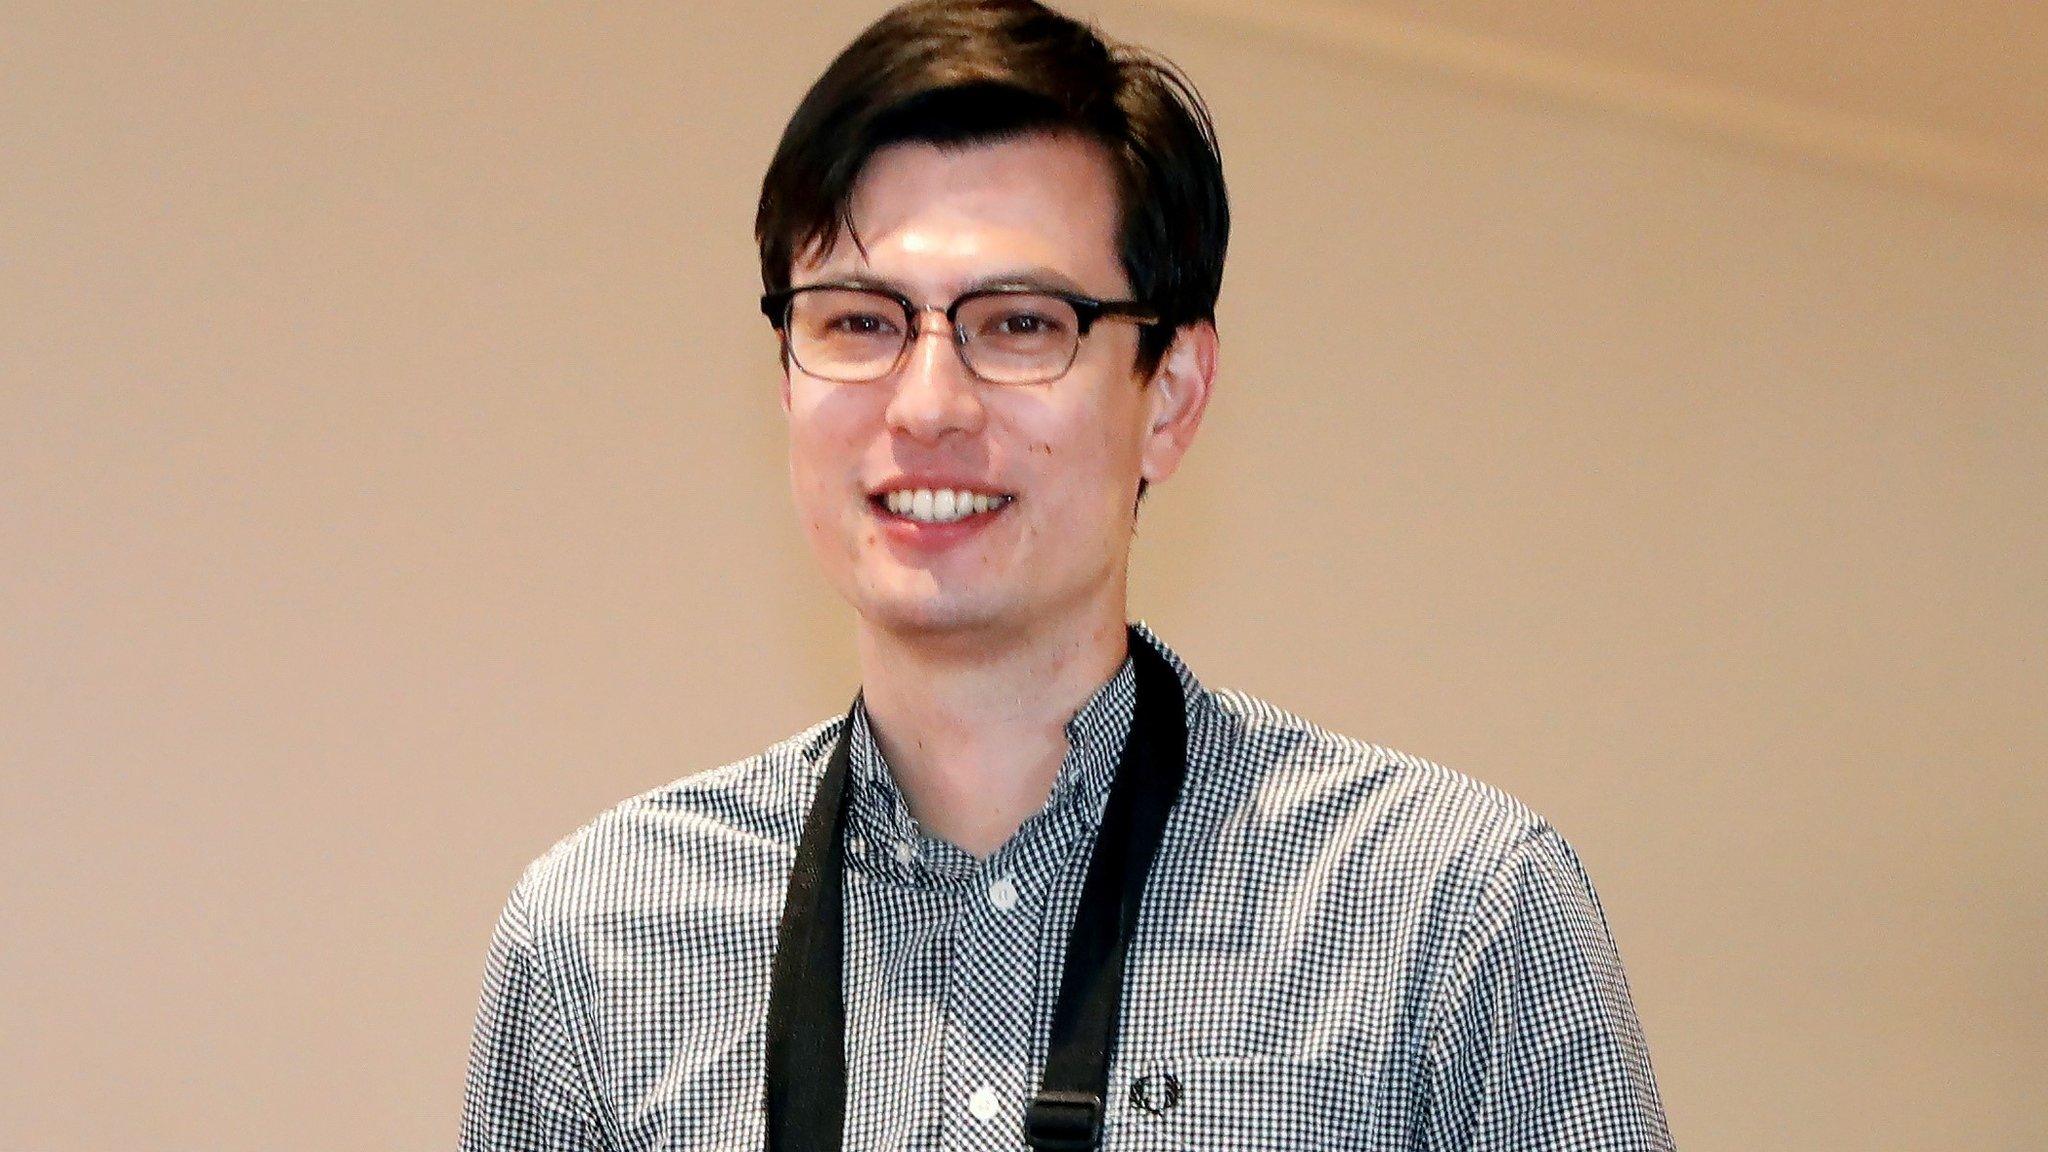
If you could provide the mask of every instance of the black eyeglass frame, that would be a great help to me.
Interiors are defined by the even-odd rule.
[[[1075,311],[1077,339],[1065,365],[1041,379],[1017,382],[1017,386],[1047,383],[1065,376],[1078,356],[1080,345],[1100,318],[1127,318],[1142,329],[1163,323],[1157,311],[1134,299],[1107,300],[1035,285],[1002,285],[980,288],[963,294],[944,307],[918,304],[899,292],[869,284],[824,283],[801,286],[761,295],[759,308],[781,338],[784,354],[806,372],[815,375],[799,361],[790,345],[788,330],[791,307],[797,296],[814,291],[861,292],[895,301],[904,311],[905,333],[895,360],[876,375],[847,379],[818,375],[834,383],[867,383],[887,377],[900,368],[911,347],[922,334],[920,322],[925,312],[941,312],[947,320],[956,352],[962,363],[975,378],[1001,386],[1009,382],[989,381],[973,365],[967,351],[972,337],[956,322],[959,310],[973,301],[1004,296],[1034,296],[1061,300]]]

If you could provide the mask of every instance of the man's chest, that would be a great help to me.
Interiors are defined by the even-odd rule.
[[[1359,924],[1349,903],[1210,860],[1202,868],[1175,867],[1148,895],[1127,971],[1106,1109],[1104,1149],[1406,1147],[1417,1082],[1420,1009],[1412,942]],[[1057,868],[1024,874],[997,868],[945,884],[905,883],[856,871],[847,878],[845,973],[847,1088],[846,1149],[1018,1149],[1024,1111],[1040,1075],[1079,882]],[[594,999],[591,1034],[606,1098],[631,1149],[760,1148],[763,1139],[764,1027],[778,900],[727,895],[712,916],[653,934],[653,951],[618,949]],[[722,944],[708,944],[706,930],[715,919]]]

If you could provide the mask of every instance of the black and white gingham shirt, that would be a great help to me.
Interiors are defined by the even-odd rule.
[[[1241,693],[1206,690],[1143,629],[1180,675],[1188,709],[1188,779],[1151,873],[1127,971],[1103,1149],[1624,1150],[1671,1148],[1648,1055],[1601,907],[1573,850],[1546,823],[1508,796],[1443,767],[1326,732]],[[814,727],[752,758],[637,796],[596,819],[532,864],[512,894],[491,944],[461,1123],[464,1149],[760,1149],[764,1139],[765,1018],[778,919],[801,825],[844,718]],[[1047,805],[986,860],[920,833],[859,712],[851,740],[845,894],[846,1150],[1021,1150],[1023,1111],[1046,1055],[1049,1021],[1090,846],[1134,707],[1134,668],[1129,662],[1067,725],[1071,747]]]

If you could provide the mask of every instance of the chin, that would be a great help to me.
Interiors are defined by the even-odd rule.
[[[1001,624],[1002,615],[985,607],[951,602],[900,603],[870,604],[857,609],[863,620],[871,626],[900,635],[933,638],[984,633]]]
[[[1002,631],[1013,612],[1005,610],[1008,606],[987,598],[939,593],[929,588],[885,594],[871,588],[849,599],[856,613],[867,626],[900,636],[933,639],[949,636],[985,635]]]

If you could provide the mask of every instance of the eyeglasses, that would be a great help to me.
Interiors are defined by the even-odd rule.
[[[1062,377],[1076,360],[1080,342],[1099,319],[1124,318],[1144,327],[1159,323],[1158,315],[1135,300],[1103,300],[1039,288],[995,287],[964,294],[945,307],[919,306],[900,294],[872,288],[814,285],[763,295],[760,308],[781,334],[787,355],[806,374],[836,383],[864,383],[880,379],[898,370],[919,333],[924,312],[942,313],[951,327],[954,347],[969,372],[984,382],[1000,385],[1042,384]]]

